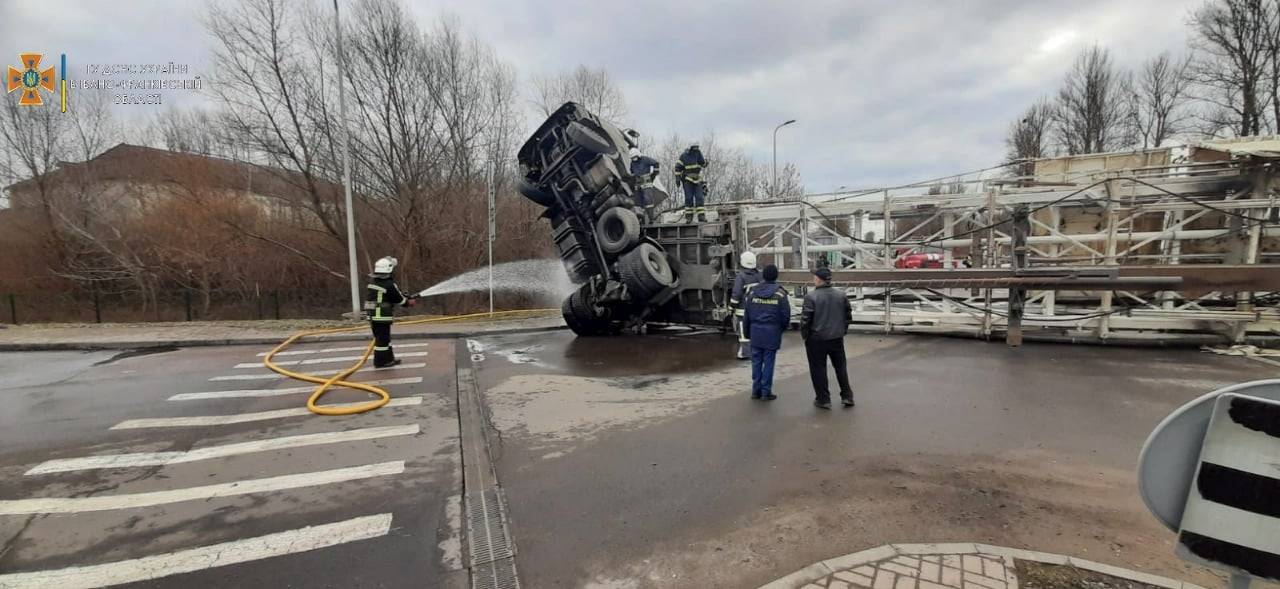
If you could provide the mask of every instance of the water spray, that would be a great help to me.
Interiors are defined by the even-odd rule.
[[[560,260],[556,259],[532,259],[493,265],[493,291],[530,295],[549,304],[557,304],[575,289],[568,277]],[[449,294],[487,290],[490,286],[489,267],[483,267],[452,277],[419,292],[418,296],[423,298]]]

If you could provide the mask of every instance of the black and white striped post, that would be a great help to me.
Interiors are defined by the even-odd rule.
[[[1159,425],[1145,444],[1139,466],[1139,488],[1153,514],[1178,534],[1177,553],[1183,559],[1229,572],[1231,589],[1246,589],[1253,578],[1280,582],[1280,379],[1245,383],[1210,393],[1178,409]]]

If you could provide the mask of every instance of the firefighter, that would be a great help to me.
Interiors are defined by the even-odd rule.
[[[767,265],[762,272],[763,281],[747,289],[744,322],[744,330],[749,334],[752,364],[752,399],[770,401],[777,399],[772,390],[773,375],[777,352],[781,345],[782,336],[790,321],[790,309],[787,291],[776,283],[779,273],[775,265]]]
[[[645,223],[651,222],[653,210],[663,195],[656,187],[654,182],[659,173],[660,164],[657,160],[640,152],[638,148],[633,148],[629,151],[631,156],[630,171],[635,180],[637,186],[635,202],[642,210]]]
[[[685,205],[684,214],[687,222],[691,222],[696,214],[700,221],[706,221],[705,208],[705,201],[706,183],[702,176],[708,164],[698,145],[694,144],[681,154],[675,166],[674,171],[683,188],[685,199]]]
[[[418,296],[405,296],[395,282],[393,274],[398,262],[396,258],[388,256],[375,261],[373,273],[369,276],[369,280],[364,308],[369,321],[374,339],[374,367],[379,368],[394,366],[402,362],[395,357],[391,344],[391,329],[394,318],[394,306],[414,306]]]
[[[756,255],[752,252],[748,251],[741,254],[739,260],[740,269],[735,276],[730,299],[730,305],[734,310],[734,330],[738,339],[736,358],[742,360],[750,359],[750,345],[749,340],[743,328],[743,321],[745,313],[745,308],[742,302],[745,294],[752,285],[762,282],[761,276],[757,269]]]

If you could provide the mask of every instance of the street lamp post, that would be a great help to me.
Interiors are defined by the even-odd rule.
[[[777,198],[778,194],[777,179],[777,132],[783,127],[795,123],[797,120],[792,119],[784,122],[775,127],[773,134],[773,153],[772,176],[771,182],[772,186],[773,198]]]
[[[344,57],[343,55],[338,0],[333,0],[337,56],[339,110],[342,129],[343,161],[343,173],[346,213],[348,255],[349,261],[351,305],[353,317],[358,317],[361,312],[358,283],[356,251],[355,250],[355,227],[351,181],[350,140],[350,133],[347,122],[343,77]]]

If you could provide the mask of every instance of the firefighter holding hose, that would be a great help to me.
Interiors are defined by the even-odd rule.
[[[394,279],[394,271],[398,262],[396,258],[388,256],[375,261],[374,272],[370,275],[364,307],[374,339],[374,351],[373,362],[375,368],[392,367],[402,362],[395,357],[391,344],[391,329],[394,319],[394,307],[399,306],[412,306],[416,303],[417,295],[407,296],[401,291]]]

